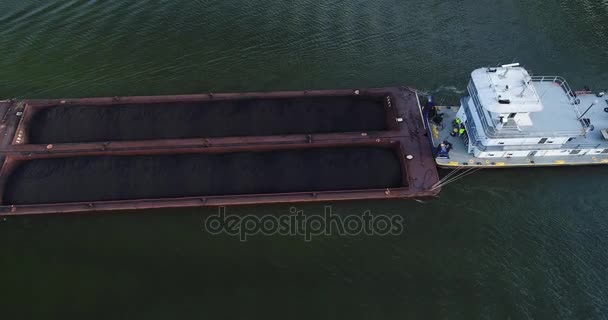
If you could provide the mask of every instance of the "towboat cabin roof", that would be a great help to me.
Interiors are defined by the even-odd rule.
[[[474,84],[478,93],[479,99],[483,108],[491,112],[500,114],[526,112],[538,112],[543,110],[543,105],[539,97],[535,88],[531,82],[531,77],[525,69],[521,67],[504,67],[483,68],[474,70],[471,75]]]

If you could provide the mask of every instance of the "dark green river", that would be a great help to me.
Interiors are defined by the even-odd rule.
[[[216,208],[120,212],[107,214],[28,217],[0,220],[0,317],[4,319],[91,318],[108,319],[297,319],[608,319],[608,170],[604,167],[490,170],[475,173],[444,188],[439,198],[421,203],[406,200],[341,202],[330,204],[336,214],[385,214],[402,216],[406,228],[400,236],[319,236],[308,242],[297,236],[252,236],[245,243],[230,235],[211,235],[203,230],[205,217],[216,212]],[[436,95],[440,103],[457,103],[474,68],[518,61],[536,75],[563,75],[575,89],[587,85],[596,90],[608,88],[608,0],[395,1],[287,0],[134,1],[106,0],[4,0],[0,2],[0,98],[44,98],[346,88],[408,85]],[[289,214],[288,204],[227,208],[233,214]],[[322,214],[325,203],[296,206],[307,214]]]

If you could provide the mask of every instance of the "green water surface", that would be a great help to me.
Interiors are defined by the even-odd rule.
[[[335,213],[402,214],[406,225],[403,235],[390,237],[322,236],[308,242],[289,236],[252,237],[247,243],[230,236],[213,236],[203,231],[203,218],[216,212],[215,208],[124,212],[109,214],[10,218],[0,222],[0,319],[92,318],[107,319],[240,319],[251,318],[278,319],[608,319],[608,170],[604,167],[567,168],[482,171],[444,188],[440,198],[423,204],[412,201],[366,201],[331,203]],[[4,0],[0,2],[0,98],[35,98],[175,94],[184,93],[323,89],[409,85],[436,95],[440,103],[455,103],[464,90],[471,70],[483,66],[519,61],[537,75],[563,75],[575,89],[587,85],[596,90],[608,89],[608,2],[604,0],[497,0],[493,1],[327,0],[212,0],[208,1],[128,0]],[[230,214],[288,214],[289,205],[228,208]],[[307,213],[322,213],[324,204],[297,205]]]

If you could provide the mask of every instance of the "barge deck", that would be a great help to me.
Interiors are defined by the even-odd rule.
[[[0,216],[174,207],[213,206],[291,202],[410,198],[436,196],[440,190],[432,187],[439,181],[416,91],[406,88],[361,89],[251,93],[8,101],[0,102],[1,123],[0,128]]]

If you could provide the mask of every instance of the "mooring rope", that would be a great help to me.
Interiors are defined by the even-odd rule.
[[[449,173],[432,186],[430,190],[434,190],[445,186],[456,181],[465,177],[482,169],[482,167],[473,167],[461,166],[456,168],[456,169]],[[465,168],[468,169],[461,170]]]

